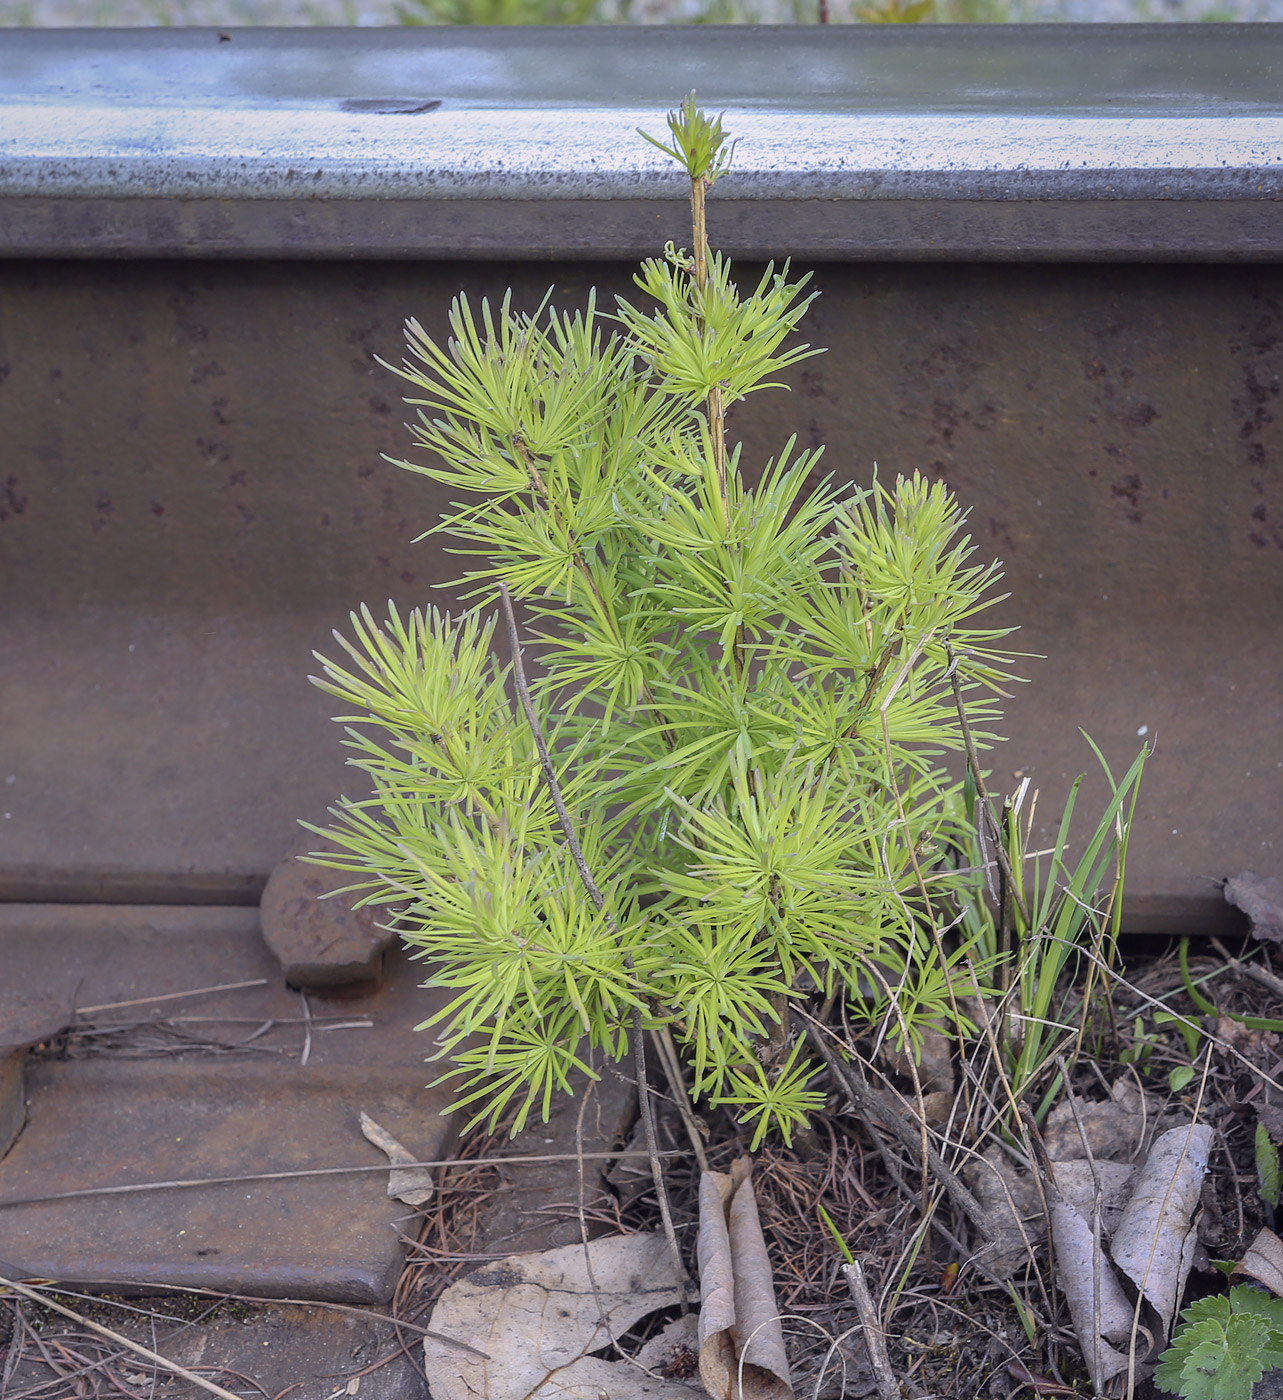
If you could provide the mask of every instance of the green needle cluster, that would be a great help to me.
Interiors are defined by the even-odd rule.
[[[845,1006],[866,1023],[896,1007],[888,1032],[899,1044],[956,1021],[952,967],[972,952],[966,936],[946,948],[933,919],[966,889],[939,853],[962,844],[963,803],[943,761],[964,746],[958,703],[983,744],[1010,664],[1001,631],[979,625],[997,573],[976,561],[949,491],[916,475],[863,489],[818,478],[819,453],[785,442],[771,461],[748,464],[726,437],[727,409],[815,351],[795,341],[808,281],[771,267],[748,293],[704,237],[704,196],[730,163],[724,131],[690,101],[670,117],[670,151],[691,178],[693,243],[642,264],[638,303],[572,313],[454,300],[444,344],[411,320],[402,377],[413,387],[415,453],[401,465],[451,489],[458,502],[435,529],[471,559],[461,582],[472,607],[457,619],[432,609],[377,620],[364,608],[318,684],[342,700],[353,764],[371,780],[372,796],[340,803],[330,836],[367,902],[386,906],[449,1003],[428,1022],[461,1108],[492,1124],[511,1107],[517,1130],[579,1071],[626,1054],[635,1023],[668,1030],[685,1056],[694,1097],[734,1107],[755,1134],[790,1133],[823,1103],[795,1008]],[[538,651],[533,700],[566,806],[605,907],[586,893],[541,772],[533,730],[512,700],[509,670],[493,654],[493,609],[502,584],[522,607]]]

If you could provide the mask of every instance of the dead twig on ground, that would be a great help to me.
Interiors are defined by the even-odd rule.
[[[1253,961],[1235,958],[1228,950],[1220,939],[1214,938],[1212,942],[1213,946],[1224,958],[1228,967],[1238,974],[1246,976],[1272,992],[1277,996],[1283,996],[1283,980],[1263,966]]]
[[[861,1114],[871,1116],[881,1123],[910,1151],[916,1154],[923,1151],[921,1131],[910,1124],[884,1096],[865,1082],[853,1068],[840,1060],[825,1042],[822,1028],[811,1022],[808,1026],[808,1034],[836,1080],[846,1091]],[[938,1179],[952,1201],[983,1234],[990,1235],[994,1225],[989,1214],[957,1175],[944,1161],[936,1149],[928,1143],[925,1150],[927,1167]]]
[[[520,639],[510,594],[506,584],[501,579],[499,589],[509,637],[514,680],[522,709],[532,733],[548,789],[575,866],[594,906],[603,916],[617,944],[622,940],[620,930],[588,866],[568,812],[535,709],[525,674]],[[634,1056],[640,1113],[661,1217],[685,1309],[688,1305],[684,1283],[688,1276],[676,1236],[658,1150],[646,1068],[645,1040],[641,1009],[636,1006],[633,1016]],[[625,965],[632,971],[632,955],[625,953]]]
[[[667,1026],[662,1026],[652,1032],[658,1050],[662,1068],[668,1081],[673,1100],[681,1116],[701,1173],[709,1170],[708,1160],[703,1141],[691,1104],[681,1067],[680,1060],[671,1032]]]
[[[268,978],[258,978],[251,980],[228,984],[222,984],[184,991],[136,998],[128,1000],[75,1008],[75,1015],[87,1015],[99,1012],[217,993],[268,985]]]
[[[196,1188],[256,1181],[268,1181],[393,1171],[420,1168],[444,1168],[474,1166],[474,1162],[467,1159],[439,1159],[437,1160],[289,1170],[224,1177],[180,1179],[78,1188],[62,1192],[20,1197],[0,1198],[0,1209],[86,1197],[134,1193],[154,1190]],[[505,1162],[519,1164],[577,1160],[575,1154],[523,1154],[503,1158]],[[641,1150],[618,1149],[583,1154],[585,1159],[614,1160],[621,1157],[650,1157],[651,1153]],[[658,1152],[659,1157],[679,1157],[684,1154],[674,1150]]]
[[[866,1284],[861,1264],[857,1262],[842,1263],[841,1270],[847,1280],[850,1292],[858,1313],[866,1344],[867,1351],[874,1374],[879,1400],[901,1400],[901,1390],[892,1370],[886,1344],[886,1339]]]

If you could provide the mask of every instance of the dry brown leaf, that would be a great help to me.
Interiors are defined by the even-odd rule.
[[[1227,880],[1224,890],[1225,900],[1245,912],[1250,922],[1252,935],[1258,938],[1283,943],[1283,881],[1276,877],[1264,878],[1248,870]]]
[[[1105,1251],[1111,1225],[1126,1219],[1127,1194],[1138,1174],[1129,1164],[1075,1157],[1059,1162],[1044,1158],[1044,1178],[1054,1256],[1061,1287],[1069,1307],[1072,1323],[1096,1394],[1110,1393],[1111,1382],[1125,1374],[1148,1375],[1150,1367],[1136,1367],[1153,1352],[1155,1339],[1149,1328],[1138,1329],[1145,1342],[1139,1357],[1133,1357],[1134,1310]],[[1083,1105],[1078,1108],[1077,1152],[1082,1153],[1092,1137],[1092,1126],[1110,1125],[1122,1103],[1116,1098],[1106,1105]],[[1105,1111],[1092,1118],[1083,1109],[1104,1107]]]
[[[1112,1086],[1110,1098],[1104,1101],[1078,1100],[1075,1105],[1063,1100],[1049,1113],[1043,1132],[1048,1153],[1054,1161],[1083,1160],[1089,1156],[1082,1140],[1085,1134],[1092,1158],[1099,1162],[1107,1160],[1133,1160],[1143,1149],[1146,1138],[1156,1124],[1159,1106],[1150,1096],[1142,1094],[1130,1079],[1122,1078]]]
[[[966,1181],[993,1223],[983,1263],[999,1278],[1008,1278],[1029,1262],[1029,1248],[1038,1246],[1046,1237],[1046,1222],[1043,1215],[1043,1198],[1033,1177],[1022,1170],[997,1147],[990,1147],[965,1170]],[[1082,1140],[1072,1122],[1072,1110],[1066,1105],[1058,1123],[1047,1135],[1058,1151],[1052,1153],[1057,1188],[1089,1224],[1094,1206],[1095,1182],[1090,1163],[1083,1156]],[[1135,1169],[1131,1164],[1098,1159],[1096,1164],[1103,1190],[1102,1228],[1107,1238],[1121,1217]],[[1128,1105],[1111,1099],[1104,1104],[1079,1103],[1089,1141],[1116,1148],[1136,1141],[1135,1133],[1121,1135],[1116,1128]],[[1064,1117],[1069,1116],[1071,1131],[1064,1128]]]
[[[923,1032],[920,1056],[912,1064],[906,1050],[894,1048],[889,1041],[884,1043],[880,1053],[883,1060],[893,1072],[913,1079],[916,1068],[916,1079],[924,1097],[928,1098],[937,1093],[946,1093],[952,1098],[955,1088],[955,1078],[952,1060],[953,1042],[940,1031],[928,1029]]]
[[[674,1380],[686,1381],[698,1387],[698,1318],[694,1311],[683,1315],[666,1324],[661,1331],[643,1344],[636,1357],[637,1362],[647,1370]]]
[[[1102,1190],[1101,1223],[1104,1236],[1110,1237],[1120,1221],[1129,1196],[1136,1169],[1132,1164],[1107,1161],[1095,1163]],[[1054,1162],[1055,1184],[1065,1199],[1090,1225],[1095,1203],[1096,1179],[1092,1171],[1092,1164],[1085,1160]]]
[[[593,1357],[650,1313],[681,1301],[666,1240],[660,1234],[638,1234],[603,1238],[534,1255],[518,1255],[484,1267],[444,1290],[429,1323],[434,1331],[468,1343],[489,1355],[486,1361],[429,1338],[424,1340],[424,1362],[435,1400],[600,1400],[694,1400],[701,1392],[684,1383],[647,1374],[636,1362]]]
[[[430,1168],[414,1167],[390,1171],[387,1185],[387,1196],[414,1207],[421,1206],[431,1199],[434,1189]],[[375,1146],[385,1153],[393,1164],[414,1162],[419,1159],[363,1111],[360,1111],[360,1124],[363,1135]]]
[[[1044,1157],[1044,1182],[1055,1263],[1072,1321],[1096,1394],[1101,1394],[1113,1379],[1131,1369],[1130,1346],[1133,1310],[1103,1249],[1108,1236],[1107,1220],[1122,1213],[1121,1197],[1134,1173],[1126,1164],[1073,1159],[1057,1162]],[[1091,1137],[1086,1122],[1077,1142],[1081,1151],[1083,1136]],[[1128,1344],[1124,1352],[1109,1343]]]
[[[768,1259],[751,1180],[751,1161],[741,1157],[728,1174],[707,1172],[701,1177],[698,1251],[702,1303],[699,1324],[699,1367],[702,1383],[713,1400],[794,1400]]]
[[[940,1127],[949,1122],[958,1099],[954,1093],[941,1091],[923,1094],[922,1106],[927,1124],[934,1127]]]
[[[1276,1233],[1267,1228],[1262,1228],[1254,1239],[1242,1259],[1233,1270],[1232,1277],[1244,1276],[1254,1280],[1278,1295],[1283,1295],[1283,1242]]]
[[[1239,1022],[1221,1013],[1216,1022],[1215,1033],[1218,1039],[1241,1054],[1247,1054],[1259,1040],[1259,1034]]]
[[[1161,1320],[1166,1340],[1192,1263],[1197,1240],[1191,1221],[1198,1202],[1213,1137],[1212,1129],[1204,1124],[1192,1124],[1163,1133],[1155,1142],[1144,1165],[1139,1170],[1131,1198],[1114,1235],[1111,1251],[1114,1260],[1150,1303]]]
[[[998,1147],[990,1147],[968,1166],[964,1174],[967,1183],[992,1223],[987,1248],[982,1257],[986,1268],[1000,1279],[1009,1278],[1029,1261],[1029,1249],[1038,1245],[1045,1237],[1046,1231],[1041,1194],[1033,1178],[1016,1167]]]

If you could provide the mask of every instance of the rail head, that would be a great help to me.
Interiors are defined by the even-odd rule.
[[[699,28],[8,31],[0,51],[0,253],[10,256],[633,258],[683,230],[682,179],[636,130],[662,131],[664,111],[692,87],[738,137],[733,173],[719,186],[718,242],[739,257],[978,259],[1276,260],[1283,252],[1277,203],[1283,196],[1283,25],[1050,26]]]

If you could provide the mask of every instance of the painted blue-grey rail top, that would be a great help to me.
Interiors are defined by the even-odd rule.
[[[765,28],[0,30],[0,256],[629,257],[653,247],[657,230],[680,235],[684,178],[637,130],[664,134],[664,113],[692,88],[737,138],[733,171],[720,185],[722,245],[735,254],[859,258],[991,258],[1274,259],[1283,250],[1283,26],[866,26]]]

